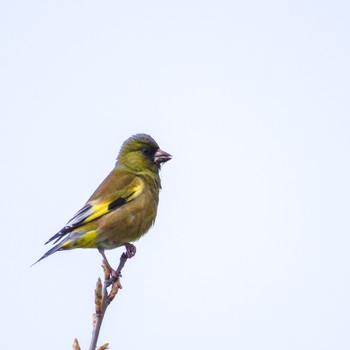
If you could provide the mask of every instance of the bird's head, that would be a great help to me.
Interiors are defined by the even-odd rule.
[[[162,163],[166,162],[172,158],[172,156],[166,152],[161,150],[155,140],[150,136],[146,134],[136,134],[125,141],[122,146],[120,152],[118,156],[117,161],[129,169],[135,172],[143,172],[149,170],[156,172],[159,170]]]

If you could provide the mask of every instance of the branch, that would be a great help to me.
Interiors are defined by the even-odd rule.
[[[123,253],[120,258],[120,262],[118,267],[115,272],[110,269],[107,261],[103,258],[104,281],[103,288],[102,285],[101,280],[99,277],[96,285],[95,296],[95,302],[96,312],[93,316],[93,329],[91,341],[90,345],[89,350],[95,350],[99,335],[100,330],[105,313],[109,305],[112,301],[118,292],[122,287],[120,282],[121,272],[127,260],[130,256],[125,253]],[[103,344],[98,350],[108,349],[108,344]],[[108,289],[109,287],[111,287],[109,292]]]

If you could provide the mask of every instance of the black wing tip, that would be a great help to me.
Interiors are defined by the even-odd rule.
[[[63,237],[73,229],[71,226],[66,226],[62,229],[48,240],[45,244],[45,245],[53,241],[54,241],[54,245],[56,243]]]

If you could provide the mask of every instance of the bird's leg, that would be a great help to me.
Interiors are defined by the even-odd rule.
[[[126,247],[126,252],[124,254],[127,256],[125,257],[129,259],[135,256],[136,252],[136,248],[133,244],[129,243],[127,243],[123,245]]]

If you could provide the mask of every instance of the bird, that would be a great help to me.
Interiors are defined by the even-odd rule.
[[[123,143],[117,158],[114,168],[99,186],[83,206],[62,229],[50,238],[45,244],[53,242],[54,246],[32,265],[46,258],[56,252],[80,248],[97,248],[105,261],[110,271],[114,271],[109,263],[105,254],[105,250],[113,249],[125,245],[127,258],[136,254],[136,247],[130,243],[136,241],[147,232],[154,223],[156,218],[161,184],[159,173],[162,164],[173,158],[170,154],[160,149],[156,141],[149,134],[139,133],[130,137]]]

